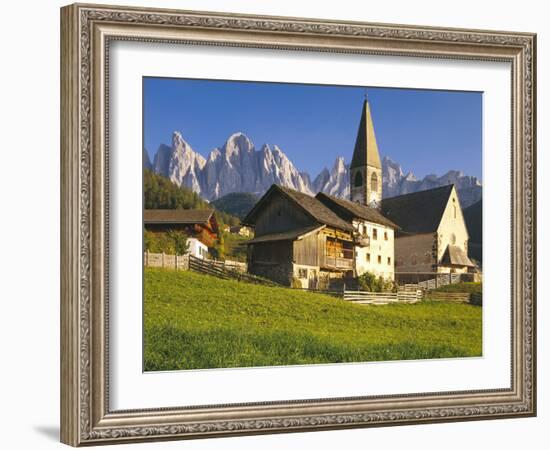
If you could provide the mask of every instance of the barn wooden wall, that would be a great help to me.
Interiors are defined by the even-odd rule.
[[[255,226],[255,236],[258,237],[267,234],[289,231],[299,228],[304,228],[315,224],[312,218],[307,215],[286,198],[280,195],[274,195],[263,207],[262,212],[258,215]]]

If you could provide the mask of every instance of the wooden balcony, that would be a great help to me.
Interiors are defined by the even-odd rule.
[[[354,266],[354,253],[352,249],[340,249],[339,251],[333,252],[328,252],[323,255],[323,262],[321,265],[327,268],[341,270],[352,270]]]

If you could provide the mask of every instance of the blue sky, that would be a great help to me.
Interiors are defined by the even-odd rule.
[[[179,131],[194,150],[205,156],[215,147],[221,147],[232,133],[242,131],[251,139],[257,149],[265,143],[278,145],[301,171],[307,171],[313,177],[325,167],[331,168],[337,156],[343,156],[348,164],[351,160],[364,97],[367,90],[381,157],[386,156],[400,163],[405,172],[410,170],[419,178],[431,173],[441,175],[452,168],[471,175],[482,177],[482,94],[478,92],[439,91],[407,89],[290,84],[154,78],[143,78],[144,110],[144,145],[152,159],[160,143],[170,144],[173,131]]]

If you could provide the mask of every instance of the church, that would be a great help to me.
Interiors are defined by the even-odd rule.
[[[369,102],[365,100],[350,170],[350,193],[351,201],[378,209],[385,218],[397,225],[395,240],[395,272],[400,273],[414,272],[463,273],[474,271],[475,266],[468,256],[468,234],[457,192],[454,185],[450,185],[389,198],[383,198],[382,183],[382,169]]]

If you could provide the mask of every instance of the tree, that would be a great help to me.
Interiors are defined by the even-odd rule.
[[[186,254],[189,250],[188,237],[186,233],[181,231],[172,230],[168,230],[166,233],[168,238],[173,241],[174,250],[176,255],[182,255]]]

